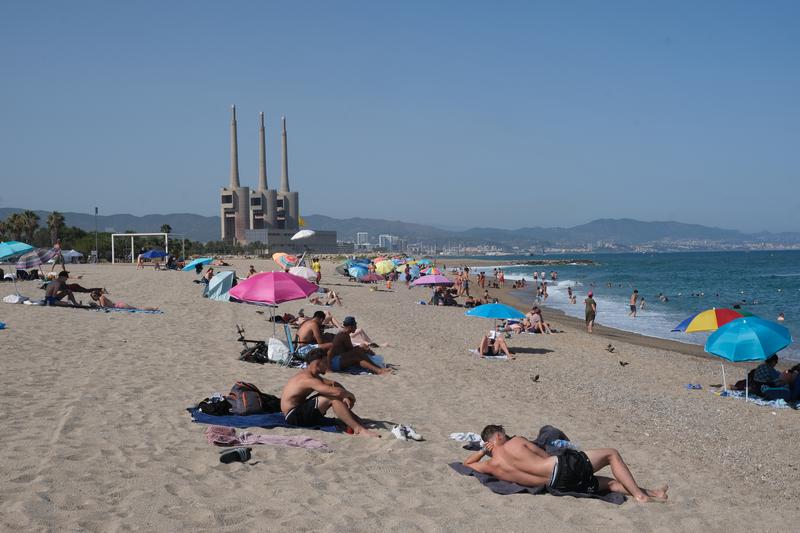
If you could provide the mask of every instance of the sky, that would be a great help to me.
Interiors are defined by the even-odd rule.
[[[66,211],[143,214],[185,212],[218,215],[219,188],[229,183],[229,106],[237,104],[241,183],[255,188],[258,170],[258,112],[266,112],[268,182],[276,189],[280,179],[280,116],[287,116],[290,188],[300,192],[300,213],[385,218],[457,228],[484,227],[572,226],[598,218],[672,220],[750,231],[800,231],[800,1],[472,2],[464,1],[380,2],[201,2],[2,2],[0,12],[0,206]]]

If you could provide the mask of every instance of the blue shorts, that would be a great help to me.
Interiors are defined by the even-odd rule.
[[[336,372],[340,372],[341,370],[341,361],[342,357],[339,355],[331,357],[331,366],[330,370]]]
[[[46,297],[45,300],[45,304],[51,306],[53,306],[58,305],[59,301],[56,297]]]
[[[314,349],[318,348],[320,346],[317,344],[312,344],[304,344],[297,348],[296,352],[299,357],[303,360],[305,360],[308,353]]]

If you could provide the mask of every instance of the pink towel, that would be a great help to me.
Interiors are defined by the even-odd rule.
[[[289,447],[310,449],[328,452],[332,451],[326,443],[309,437],[301,436],[286,436],[260,435],[248,432],[243,432],[237,435],[234,427],[212,426],[208,427],[205,433],[209,444],[219,446],[241,446],[261,444],[274,445]]]

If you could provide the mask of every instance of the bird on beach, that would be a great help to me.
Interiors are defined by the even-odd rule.
[[[532,382],[537,383],[539,382],[540,376],[539,374],[535,375],[536,376],[531,377]]]
[[[629,362],[619,361],[620,366],[624,367],[630,364]]]
[[[609,353],[614,353],[616,349],[612,344],[608,344],[607,348],[606,346],[606,351],[611,352]]]

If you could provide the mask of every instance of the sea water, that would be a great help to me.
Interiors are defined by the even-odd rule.
[[[540,256],[547,259],[590,259],[594,264],[544,265],[525,265],[503,266],[508,286],[516,279],[523,277],[530,283],[527,288],[517,291],[520,297],[533,303],[536,292],[533,283],[533,272],[546,272],[549,296],[544,305],[561,310],[570,316],[583,318],[585,296],[591,290],[597,303],[596,323],[645,335],[696,344],[704,344],[709,333],[682,333],[670,331],[681,321],[694,313],[711,308],[731,308],[736,304],[743,310],[765,319],[775,321],[781,312],[785,315],[784,325],[790,329],[794,339],[800,335],[800,251],[759,251],[755,252],[689,252],[685,253],[554,255]],[[644,309],[638,309],[636,318],[629,316],[629,299],[634,288],[645,301]],[[787,358],[800,360],[800,345],[792,345],[781,353]],[[571,286],[577,297],[577,304],[569,304],[567,288]],[[511,256],[503,259],[533,261],[540,257]],[[551,270],[558,272],[558,283],[549,282]],[[487,278],[491,278],[494,266],[476,268],[487,272]],[[449,267],[458,265],[458,259],[441,260]],[[667,301],[659,300],[659,294],[666,296]]]

